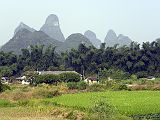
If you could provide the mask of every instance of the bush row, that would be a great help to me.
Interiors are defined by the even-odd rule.
[[[64,73],[57,75],[52,74],[44,75],[36,75],[35,77],[35,81],[34,79],[33,83],[38,84],[44,83],[49,84],[57,84],[59,82],[68,82],[66,83],[71,82],[79,82],[80,80],[80,75],[76,73],[68,72],[69,73]]]
[[[88,84],[86,82],[82,81],[78,82],[71,82],[67,83],[67,86],[68,88],[73,90],[74,89],[85,90],[87,88]]]

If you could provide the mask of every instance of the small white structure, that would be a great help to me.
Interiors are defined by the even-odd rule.
[[[108,77],[108,81],[112,81],[113,79],[110,77]]]
[[[16,78],[16,80],[20,81],[22,85],[29,85],[31,83],[29,79],[28,81],[26,76],[24,76]]]
[[[153,76],[149,76],[148,78],[147,76],[147,80],[153,80],[157,79]]]
[[[137,84],[126,84],[127,87],[133,87],[137,86]]]
[[[9,84],[9,78],[7,77],[2,77],[1,80],[2,83],[5,84]]]
[[[98,77],[89,77],[87,78],[83,81],[89,84],[99,83],[98,79],[96,78]]]
[[[21,80],[19,81],[26,80],[26,76],[24,76],[16,78],[16,80]]]
[[[30,81],[28,80],[22,80],[22,85],[29,85],[30,83]]]

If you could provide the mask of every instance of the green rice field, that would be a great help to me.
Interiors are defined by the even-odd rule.
[[[51,100],[59,105],[68,107],[79,108],[79,109],[84,108],[88,108],[92,106],[97,101],[101,99],[105,100],[107,102],[112,105],[121,113],[127,115],[149,114],[151,114],[160,113],[160,92],[158,91],[108,91],[106,92],[92,92],[88,93],[70,94],[66,94],[55,98]]]

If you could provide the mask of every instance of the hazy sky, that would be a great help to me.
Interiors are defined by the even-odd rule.
[[[50,14],[54,14],[58,15],[60,21],[61,29],[65,36],[66,37],[73,33],[78,33],[76,32],[84,33],[87,29],[94,31],[97,35],[97,37],[103,41],[109,29],[113,29],[117,34],[123,34],[129,36],[133,40],[141,43],[144,41],[152,41],[159,37],[160,37],[160,0],[0,0],[0,45],[2,45],[8,41],[13,35],[15,29],[21,21],[37,30],[44,24],[46,17]]]

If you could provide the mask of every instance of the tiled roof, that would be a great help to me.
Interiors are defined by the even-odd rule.
[[[40,76],[41,75],[50,74],[56,74],[56,75],[64,73],[75,73],[80,74],[75,71],[39,71]]]

